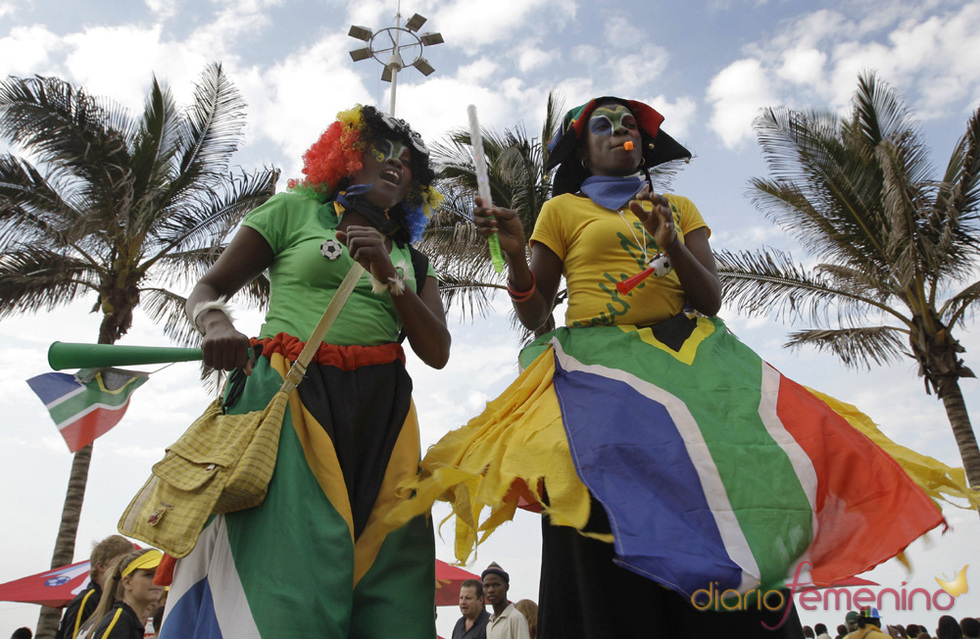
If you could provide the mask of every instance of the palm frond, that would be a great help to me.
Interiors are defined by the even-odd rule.
[[[841,140],[842,126],[834,113],[796,112],[785,109],[768,109],[755,121],[759,141],[773,177],[768,180],[753,179],[753,201],[765,215],[784,228],[811,254],[820,254],[825,260],[841,263],[860,261],[887,279],[889,271],[882,240],[877,232],[881,224],[879,172],[865,157],[848,150]]]
[[[0,253],[0,318],[22,313],[33,313],[39,310],[50,310],[69,303],[80,294],[98,291],[100,274],[92,269],[90,264],[77,258],[52,251],[38,245],[22,245]]]
[[[224,72],[220,63],[212,63],[205,68],[194,92],[194,98],[186,113],[177,152],[179,160],[178,179],[174,181],[174,191],[179,192],[185,184],[195,181],[203,174],[221,174],[227,170],[231,156],[237,149],[242,140],[245,123],[245,103],[240,93]]]
[[[64,230],[73,231],[73,222],[79,218],[79,213],[63,200],[57,188],[53,185],[28,161],[11,155],[0,155],[0,249],[11,243],[53,242],[58,246],[67,246],[76,238],[64,235]]]
[[[141,297],[141,302],[145,312],[152,322],[158,325],[162,324],[164,334],[180,347],[195,347],[200,345],[201,339],[200,333],[192,326],[184,311],[186,298],[168,290],[159,288],[144,288]]]
[[[853,114],[856,125],[869,149],[876,148],[882,141],[903,134],[908,131],[910,123],[909,113],[904,102],[896,91],[873,72],[862,72],[858,78],[858,87],[853,100]]]
[[[980,281],[971,284],[948,299],[939,310],[939,316],[946,325],[951,327],[964,322],[966,316],[972,313],[980,300]]]
[[[266,168],[252,173],[241,172],[229,175],[217,186],[199,185],[192,190],[186,190],[181,198],[164,203],[156,212],[152,234],[156,244],[155,253],[148,258],[147,264],[152,265],[158,257],[170,251],[184,251],[199,247],[213,245],[215,237],[223,239],[239,223],[246,213],[262,204],[274,194],[280,171],[274,168]]]
[[[832,265],[822,265],[814,272],[808,271],[792,260],[791,255],[770,249],[753,252],[746,251],[738,252],[721,251],[715,252],[718,273],[723,285],[725,299],[735,304],[739,311],[758,316],[776,313],[790,322],[804,319],[815,324],[828,324],[832,311],[838,323],[855,323],[865,319],[869,312],[878,311],[891,315],[903,323],[907,321],[902,315],[877,296],[877,291],[853,271],[846,271]],[[838,274],[845,275],[839,282],[835,279]]]
[[[807,346],[812,346],[821,351],[832,353],[848,367],[870,369],[872,364],[877,366],[897,363],[910,356],[908,349],[904,346],[903,339],[908,334],[900,329],[887,326],[866,326],[860,327],[833,329],[813,329],[796,331],[789,334],[789,340],[783,347],[798,349]]]
[[[155,220],[155,211],[165,205],[171,181],[176,177],[176,168],[173,162],[181,123],[180,114],[168,87],[159,83],[154,76],[144,107],[139,131],[135,137],[132,163],[135,200],[133,211],[138,218],[136,225],[144,232],[151,228]]]

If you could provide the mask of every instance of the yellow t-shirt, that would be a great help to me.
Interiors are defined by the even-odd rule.
[[[543,206],[530,240],[531,244],[539,242],[551,249],[562,261],[569,294],[565,323],[569,327],[580,326],[627,324],[646,325],[666,320],[684,309],[685,295],[675,272],[662,277],[650,276],[628,294],[620,295],[615,284],[632,276],[646,268],[643,253],[644,237],[648,257],[656,256],[659,249],[640,221],[627,207],[617,212],[598,206],[586,197],[573,194],[563,194],[548,201]],[[686,197],[666,195],[673,213],[675,228],[681,241],[687,233],[700,228],[710,231],[694,204]]]

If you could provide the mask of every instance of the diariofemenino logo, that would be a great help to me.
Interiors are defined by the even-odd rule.
[[[697,610],[731,611],[752,610],[776,612],[782,610],[782,617],[777,624],[770,626],[763,621],[761,625],[771,630],[781,627],[786,620],[790,609],[788,604],[795,601],[798,607],[808,611],[844,611],[858,609],[865,606],[873,606],[880,610],[910,611],[915,610],[933,610],[947,611],[952,608],[956,597],[968,591],[966,576],[967,563],[960,571],[956,579],[947,581],[936,578],[941,588],[931,593],[923,588],[906,589],[903,581],[901,589],[883,588],[877,593],[866,587],[858,588],[852,591],[846,588],[801,589],[812,585],[808,582],[800,582],[800,576],[804,569],[812,566],[811,562],[801,562],[792,581],[783,589],[773,589],[763,592],[759,588],[743,594],[734,589],[719,590],[713,582],[706,588],[695,591],[691,597],[691,603]]]

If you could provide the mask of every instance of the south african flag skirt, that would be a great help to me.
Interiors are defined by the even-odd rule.
[[[266,500],[258,507],[212,518],[191,554],[177,562],[161,633],[161,639],[249,639],[291,637],[407,637],[429,639],[435,636],[434,619],[435,560],[432,525],[425,514],[392,531],[381,525],[382,516],[398,502],[394,487],[416,476],[420,454],[418,429],[411,397],[412,386],[399,344],[376,347],[341,347],[323,345],[290,401],[283,426],[275,471]],[[286,336],[263,341],[263,353],[231,413],[261,410],[278,387],[303,343]]]
[[[944,522],[940,510],[893,456],[901,448],[887,441],[867,418],[849,406],[804,388],[776,371],[728,331],[720,319],[678,317],[652,328],[621,326],[558,329],[524,350],[522,375],[477,418],[443,438],[423,459],[423,477],[402,486],[415,492],[416,499],[400,505],[388,521],[393,525],[439,499],[451,502],[456,519],[456,556],[464,561],[476,543],[513,515],[517,506],[530,503],[546,509],[552,524],[569,526],[613,543],[618,564],[687,596],[712,584],[715,591],[735,590],[740,593],[781,587],[800,572],[800,582],[829,585],[867,570],[903,551],[911,541]],[[592,533],[587,528],[592,498],[605,508],[612,534]],[[938,461],[917,457],[925,468],[941,467]],[[872,437],[893,450],[891,456]]]

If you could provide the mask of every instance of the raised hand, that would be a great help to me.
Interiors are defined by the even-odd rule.
[[[524,259],[524,252],[526,243],[523,226],[517,213],[511,210],[497,207],[488,208],[483,207],[481,198],[476,197],[477,206],[473,213],[473,221],[479,233],[486,237],[496,232],[503,252],[513,255],[518,254]]]
[[[667,198],[662,195],[656,195],[648,189],[644,189],[630,203],[630,209],[642,223],[647,232],[653,237],[660,251],[667,252],[677,240],[677,235],[674,224],[673,216]],[[647,211],[642,204],[643,200],[651,202],[653,207],[651,211]]]

